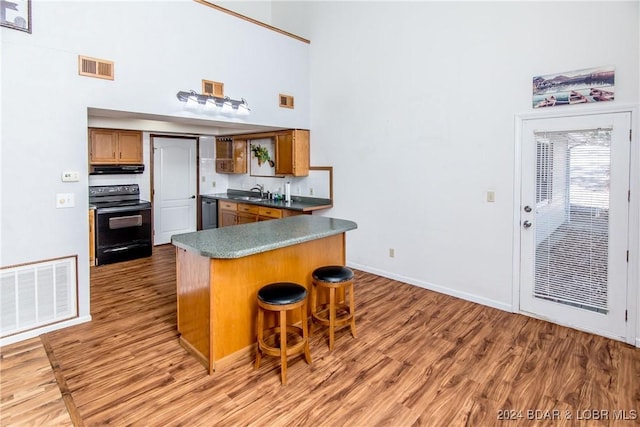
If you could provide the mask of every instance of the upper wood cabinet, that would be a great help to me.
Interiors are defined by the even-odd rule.
[[[90,164],[143,164],[143,154],[142,133],[138,131],[133,131],[106,129],[90,129],[90,141],[89,158]]]
[[[216,172],[221,173],[238,174],[247,173],[247,140],[235,137],[222,137],[216,139]]]
[[[276,175],[308,176],[309,172],[310,159],[309,134],[309,130],[290,130],[276,133],[276,147],[275,151],[276,157]]]

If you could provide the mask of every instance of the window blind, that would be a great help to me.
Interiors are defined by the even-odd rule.
[[[593,129],[577,131],[535,133],[538,150],[536,169],[537,176],[554,180],[552,184],[537,186],[536,201],[547,200],[545,206],[537,206],[536,217],[536,235],[534,297],[553,301],[592,311],[606,313],[608,309],[608,256],[610,153],[611,129]],[[541,144],[548,151],[541,156]]]

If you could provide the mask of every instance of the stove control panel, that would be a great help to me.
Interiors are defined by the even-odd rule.
[[[140,193],[138,184],[132,184],[128,185],[101,186],[89,186],[89,195],[91,196],[132,195],[137,195]]]

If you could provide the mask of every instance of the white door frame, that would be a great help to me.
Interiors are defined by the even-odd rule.
[[[153,132],[150,136],[150,162],[152,166],[151,168],[150,181],[152,208],[153,206],[152,213],[153,235],[152,240],[154,247],[156,244],[155,238],[156,232],[155,228],[156,222],[156,208],[155,204],[157,201],[155,198],[155,175],[156,171],[155,158],[155,146],[154,141],[156,138],[161,139],[184,139],[195,140],[195,162],[194,164],[195,170],[192,171],[194,175],[195,195],[195,226],[197,231],[198,225],[198,215],[199,173],[199,148],[200,142],[198,136],[190,135],[155,134]]]
[[[640,143],[638,121],[639,109],[637,105],[607,106],[599,106],[582,105],[577,108],[568,107],[551,107],[547,110],[536,112],[516,114],[515,118],[514,149],[514,177],[513,216],[512,305],[512,312],[524,314],[530,316],[530,313],[524,313],[519,309],[520,297],[520,266],[521,252],[520,225],[521,209],[520,205],[521,197],[521,164],[522,154],[521,149],[523,124],[524,120],[593,115],[627,112],[631,114],[632,137],[630,155],[630,185],[631,197],[629,209],[629,261],[627,265],[628,282],[627,295],[627,317],[625,341],[640,348],[640,290],[638,289],[640,280]]]

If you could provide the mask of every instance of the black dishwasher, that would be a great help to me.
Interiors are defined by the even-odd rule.
[[[209,229],[218,227],[217,214],[218,216],[217,207],[217,199],[204,196],[201,196],[201,229]]]

